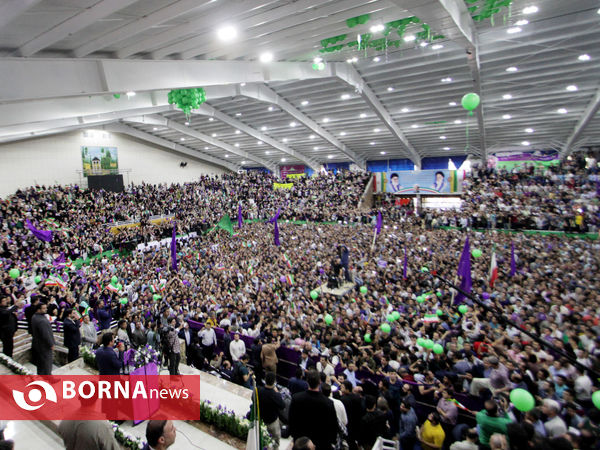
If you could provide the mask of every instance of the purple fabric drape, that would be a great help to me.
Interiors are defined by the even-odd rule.
[[[382,225],[382,217],[381,212],[378,212],[377,220],[376,225],[376,232],[377,236],[381,231]]]
[[[238,206],[238,228],[240,228],[241,229],[243,221],[242,214],[242,208],[240,203]]]
[[[35,237],[43,241],[48,242],[52,241],[53,237],[53,235],[52,231],[46,230],[42,230],[35,228],[32,224],[28,218],[26,221],[26,225],[27,227],[32,233]]]
[[[460,289],[466,293],[470,293],[472,289],[471,269],[470,256],[470,246],[469,237],[467,237],[459,263],[458,271],[457,275],[461,277]],[[459,304],[463,302],[466,297],[460,292],[456,295],[454,303]]]
[[[268,223],[273,224],[274,224],[274,243],[276,246],[280,246],[279,230],[278,225],[278,219],[280,215],[281,211],[281,208],[278,208],[278,210],[275,216],[270,219],[269,219]]]

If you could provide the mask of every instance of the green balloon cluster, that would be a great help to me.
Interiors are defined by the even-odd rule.
[[[535,406],[535,400],[532,394],[526,390],[521,388],[517,388],[512,390],[510,394],[510,400],[513,405],[520,411],[525,412],[532,410]]]
[[[458,307],[458,311],[462,314],[466,314],[468,311],[468,306],[463,304]]]
[[[15,279],[19,277],[20,276],[20,272],[19,269],[15,268],[13,268],[9,270],[9,276],[13,279]]]
[[[442,354],[444,351],[443,346],[439,344],[434,344],[432,348],[434,353],[437,354]]]
[[[468,114],[473,115],[473,110],[474,110],[478,107],[480,102],[480,98],[478,94],[474,93],[468,93],[463,96],[461,101],[463,108],[471,112]]]
[[[473,249],[472,251],[472,255],[474,258],[478,258],[482,256],[482,251],[479,249]]]
[[[168,104],[174,104],[187,115],[190,115],[191,110],[199,108],[201,104],[206,101],[206,91],[202,88],[193,88],[189,89],[178,89],[170,91],[168,95]]]
[[[120,99],[121,94],[117,93],[112,95],[114,96],[113,97],[116,99]]]
[[[366,343],[370,343],[372,342],[371,335],[370,333],[366,333],[364,336],[364,340]]]
[[[387,323],[383,323],[382,325],[381,323],[380,329],[385,333],[389,333],[391,332],[391,328],[389,324]]]
[[[333,318],[330,314],[326,314],[324,317],[324,320],[327,325],[329,325],[333,322]]]
[[[368,290],[366,286],[361,286],[360,289],[360,293],[365,294],[369,291]]]
[[[435,345],[432,339],[426,339],[423,344],[423,346],[427,349],[433,349],[434,345]]]
[[[323,62],[319,62],[317,63],[313,63],[312,66],[313,70],[321,71],[325,69],[325,65]]]
[[[317,291],[316,290],[312,290],[310,293],[310,297],[314,300],[318,298],[319,295]]]
[[[426,340],[422,338],[418,338],[416,342],[417,345],[421,347],[424,347],[425,341]]]

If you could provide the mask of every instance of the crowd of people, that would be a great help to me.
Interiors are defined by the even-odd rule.
[[[461,210],[415,212],[390,205],[382,210],[362,211],[356,208],[370,175],[343,172],[294,181],[294,188],[273,190],[273,176],[259,173],[202,178],[198,183],[170,186],[133,186],[120,194],[90,192],[73,187],[35,188],[24,190],[0,202],[0,257],[4,274],[0,282],[0,327],[5,343],[20,312],[36,330],[45,318],[89,328],[77,344],[95,346],[91,326],[105,331],[117,320],[116,342],[102,342],[117,372],[119,357],[127,346],[162,348],[170,373],[178,373],[178,338],[184,340],[187,363],[206,370],[216,369],[237,383],[251,387],[253,373],[259,381],[263,418],[277,443],[283,422],[299,448],[371,447],[378,436],[399,440],[402,449],[473,448],[597,448],[600,436],[600,413],[592,403],[593,382],[600,370],[599,241],[554,234],[503,233],[504,228],[591,230],[598,224],[597,169],[581,167],[574,161],[544,172],[475,170],[464,180],[464,201]],[[106,230],[110,221],[174,214],[179,234],[197,231],[198,224],[216,224],[225,213],[235,218],[240,204],[245,219],[269,219],[279,210],[280,246],[273,245],[273,225],[264,222],[244,223],[234,236],[223,230],[206,228],[194,238],[177,240],[177,271],[173,270],[169,246],[97,258],[78,269],[55,264],[63,252],[72,259],[89,257],[113,245],[115,237]],[[444,280],[459,285],[458,264],[466,237],[483,256],[471,258],[472,294],[476,301],[462,300],[460,313],[456,290]],[[50,244],[36,239],[23,224],[28,217],[39,228],[50,218],[61,228]],[[522,414],[509,400],[512,389],[526,388],[536,399],[536,407]],[[148,226],[124,232],[145,241],[161,239],[173,225]],[[293,377],[284,372],[278,357],[282,348],[295,349],[301,354]],[[333,279],[351,280],[355,286],[335,294],[321,290]],[[500,273],[492,288],[488,281],[493,248]],[[49,354],[43,331],[33,338],[41,346],[38,354]],[[377,212],[382,214],[383,226],[372,247]],[[64,286],[49,286],[45,281],[63,274]],[[442,348],[441,353],[421,345],[427,339]],[[204,324],[200,332],[189,327],[188,320]],[[225,340],[217,339],[214,327],[225,329]],[[122,285],[118,292],[111,288],[113,276]],[[513,275],[510,270],[512,246],[516,267]],[[10,278],[9,269],[19,268],[19,277]],[[304,224],[290,224],[286,220],[306,220]],[[251,346],[239,338],[253,338]],[[490,228],[483,233],[471,228]]]

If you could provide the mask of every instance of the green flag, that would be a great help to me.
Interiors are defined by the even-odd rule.
[[[229,232],[231,236],[232,235],[234,234],[232,222],[231,221],[229,215],[224,215],[217,225],[217,227]]]

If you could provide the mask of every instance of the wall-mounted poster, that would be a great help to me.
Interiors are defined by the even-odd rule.
[[[463,173],[456,170],[423,170],[418,172],[410,171],[393,171],[374,173],[374,192],[385,192],[397,194],[416,194],[418,186],[418,192],[424,194],[437,194],[456,193],[462,191],[462,183]]]
[[[118,167],[118,155],[116,147],[85,146],[81,146],[81,151],[83,170],[84,176],[93,175],[106,175],[114,172]]]

